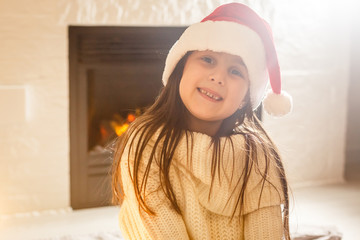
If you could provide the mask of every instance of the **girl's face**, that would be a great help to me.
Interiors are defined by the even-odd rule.
[[[249,87],[249,82],[247,69],[241,58],[241,57],[221,52],[205,51],[195,51],[187,58],[179,87],[179,93],[182,100],[187,109],[190,113],[190,128],[195,131],[202,126],[208,126],[212,123],[211,127],[218,129],[224,119],[232,115],[238,109],[244,105],[244,99]]]

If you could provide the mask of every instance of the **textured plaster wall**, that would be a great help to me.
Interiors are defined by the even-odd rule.
[[[51,209],[65,209],[70,207],[69,142],[68,44],[67,31],[68,25],[186,25],[198,21],[218,5],[229,1],[159,0],[155,1],[123,0],[1,0],[0,5],[0,142],[0,214],[8,214]],[[347,29],[343,27],[344,18],[340,21],[332,17],[336,10],[345,11],[346,6],[329,7],[333,1],[288,0],[258,1],[253,0],[248,3],[272,23],[281,66],[283,70],[284,88],[294,96],[294,113],[290,116],[276,120],[266,117],[264,123],[283,154],[290,182],[294,184],[342,181],[344,162],[344,143],[349,60],[348,45],[349,39]]]

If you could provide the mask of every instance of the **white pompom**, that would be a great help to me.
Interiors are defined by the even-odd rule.
[[[292,110],[292,98],[289,94],[284,91],[281,92],[281,94],[275,94],[270,88],[263,101],[263,105],[265,110],[268,114],[272,116],[279,117],[283,116],[291,112]]]

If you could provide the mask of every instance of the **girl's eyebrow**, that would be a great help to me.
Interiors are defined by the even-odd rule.
[[[235,62],[245,67],[246,69],[246,66],[242,59],[241,58],[237,58],[236,57]]]

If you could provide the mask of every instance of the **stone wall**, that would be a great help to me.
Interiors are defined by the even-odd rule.
[[[55,209],[68,209],[70,205],[69,132],[68,33],[68,25],[124,25],[155,26],[187,25],[198,21],[218,5],[230,1],[154,0],[141,1],[137,0],[3,0],[0,4],[0,177],[0,214],[7,214]],[[272,119],[265,116],[265,125],[282,152],[289,179],[293,185],[342,181],[344,166],[344,154],[349,57],[348,43],[349,39],[348,29],[344,27],[347,19],[343,11],[349,8],[332,0],[302,0],[290,1],[286,0],[260,1],[242,1],[247,3],[267,19],[272,25],[281,65],[283,72],[284,87],[294,98],[294,114],[281,119]],[[333,18],[334,14],[342,14],[340,18]]]

